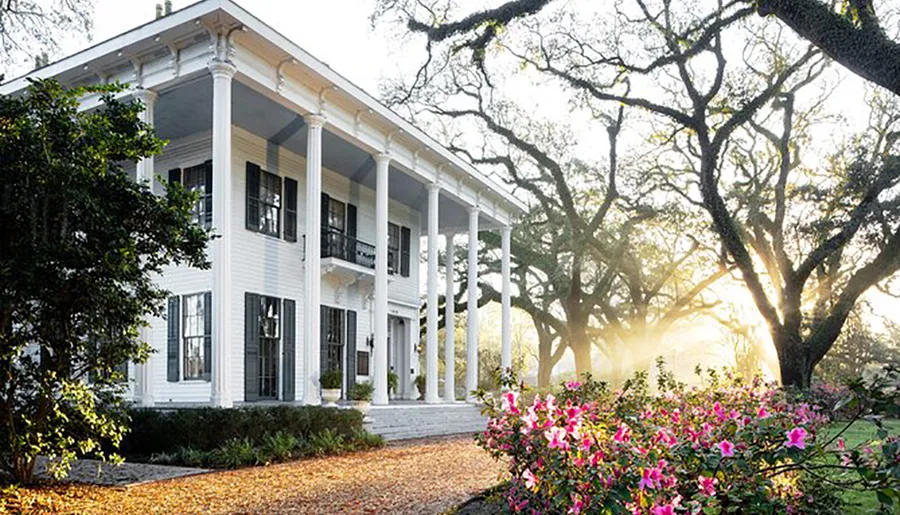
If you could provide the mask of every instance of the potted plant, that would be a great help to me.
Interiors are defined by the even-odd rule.
[[[330,369],[321,374],[320,382],[322,398],[325,402],[325,407],[336,407],[336,402],[341,398],[342,372],[338,369]]]
[[[357,383],[351,388],[349,396],[353,403],[353,407],[362,413],[365,418],[368,415],[374,390],[374,385],[370,382],[365,382],[361,383]]]
[[[399,387],[399,376],[393,371],[388,372],[388,379],[387,379],[389,390],[390,398],[394,398],[397,394],[397,391]]]

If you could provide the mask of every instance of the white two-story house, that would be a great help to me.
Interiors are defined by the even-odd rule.
[[[54,77],[68,87],[118,81],[130,84],[125,96],[145,103],[144,117],[168,143],[163,153],[135,164],[134,180],[150,182],[156,194],[175,181],[200,194],[195,217],[219,236],[209,244],[210,270],[170,267],[157,280],[171,293],[165,317],[151,320],[141,336],[155,349],[147,364],[128,366],[133,401],[145,406],[205,404],[221,407],[264,400],[319,404],[321,372],[335,367],[343,372],[345,390],[354,381],[372,381],[375,386],[374,404],[388,404],[388,371],[399,375],[398,398],[413,399],[415,375],[426,374],[426,402],[454,400],[453,359],[449,359],[443,391],[438,391],[438,354],[453,355],[452,325],[444,342],[437,341],[437,295],[454,293],[453,275],[438,283],[438,245],[465,239],[469,249],[469,284],[477,284],[477,232],[500,231],[504,243],[502,341],[503,363],[510,363],[509,224],[523,206],[503,188],[289,40],[229,0],[204,0],[0,85],[2,95],[22,92],[33,77]],[[475,388],[477,375],[477,309],[469,313],[466,392]],[[422,290],[427,291],[426,371],[419,370],[419,321]],[[101,99],[93,95],[82,99],[81,109],[96,109]],[[423,249],[428,273],[419,273]],[[469,305],[476,305],[476,288],[468,296]],[[453,302],[446,305],[452,318]]]

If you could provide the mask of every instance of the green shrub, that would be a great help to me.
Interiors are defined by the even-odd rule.
[[[130,460],[139,461],[158,454],[175,452],[180,448],[190,448],[200,451],[209,452],[219,448],[228,440],[245,438],[254,443],[261,444],[267,433],[276,430],[305,442],[313,435],[328,429],[348,439],[352,437],[355,431],[362,429],[362,415],[356,410],[344,410],[314,406],[291,406],[286,405],[227,409],[215,408],[195,408],[171,410],[147,409],[131,409],[132,429],[122,442],[120,452]]]
[[[191,467],[201,467],[210,465],[211,458],[210,453],[206,452],[190,447],[180,448],[174,456],[178,464]]]
[[[418,390],[419,394],[419,400],[424,400],[425,396],[426,382],[426,378],[424,374],[419,374],[415,379],[415,384]]]
[[[291,458],[298,447],[300,442],[295,436],[279,431],[273,434],[268,434],[264,436],[258,452],[261,461],[267,463],[278,461],[285,461]]]
[[[339,454],[346,450],[345,441],[345,436],[329,429],[326,429],[313,435],[310,440],[312,448],[314,454],[319,455],[324,455]]]
[[[377,448],[384,446],[384,440],[382,436],[370,433],[364,430],[357,430],[351,439],[352,448],[361,450]]]
[[[236,438],[227,441],[219,448],[214,451],[212,456],[212,460],[215,465],[222,468],[237,468],[243,466],[252,465],[258,463],[258,457],[257,450],[248,438]]]
[[[320,379],[320,384],[323,389],[340,389],[341,387],[343,378],[342,373],[339,369],[330,369],[321,374]]]

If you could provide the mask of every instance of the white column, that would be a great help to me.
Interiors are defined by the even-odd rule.
[[[376,210],[375,279],[374,295],[375,299],[374,314],[375,321],[374,334],[374,390],[372,402],[376,405],[387,405],[389,400],[387,379],[388,369],[388,263],[388,186],[390,155],[385,153],[381,153],[375,156],[376,166]]]
[[[415,389],[415,378],[418,373],[419,362],[417,349],[420,342],[420,318],[418,316],[407,320],[408,340],[409,344],[406,350],[408,358],[408,368],[402,372],[407,376],[406,388],[403,393],[403,399],[410,400],[414,400],[418,398]]]
[[[438,247],[438,226],[440,187],[437,183],[428,184],[428,223],[427,246],[427,279],[426,358],[426,391],[425,399],[426,403],[439,403],[438,382]]]
[[[476,206],[468,209],[469,215],[469,233],[467,278],[468,286],[467,317],[467,358],[466,381],[467,400],[472,403],[476,400],[470,393],[478,388],[478,338],[479,326],[477,302],[478,298],[478,288],[477,284],[478,276],[478,226],[479,210]]]
[[[502,314],[501,319],[501,368],[505,371],[512,366],[511,327],[511,301],[510,268],[510,248],[511,226],[504,226],[501,230],[501,274],[502,278],[501,295]]]
[[[213,59],[208,66],[213,78],[213,117],[212,140],[213,178],[213,230],[219,237],[212,241],[212,264],[213,274],[212,307],[213,325],[212,329],[213,347],[212,353],[211,404],[217,407],[233,407],[230,385],[230,361],[232,340],[231,327],[231,245],[232,241],[231,222],[232,177],[231,172],[231,119],[232,79],[236,71],[235,66],[227,61]]]
[[[319,384],[320,370],[320,353],[321,257],[321,201],[322,175],[321,171],[322,149],[322,130],[326,120],[322,114],[310,114],[305,117],[307,128],[306,181],[305,287],[304,310],[304,370],[305,374],[304,395],[304,405],[317,405],[321,403]]]
[[[152,388],[152,363],[155,353],[151,353],[143,364],[135,364],[135,400],[141,407],[152,407],[154,403]],[[148,89],[140,88],[134,91],[134,98],[141,101],[146,108],[141,114],[142,121],[153,127],[155,121],[154,110],[159,95],[154,91]],[[153,192],[154,182],[154,159],[152,155],[140,159],[136,166],[136,181],[148,184],[151,192]],[[145,343],[150,343],[150,327],[140,327],[139,332],[139,340]]]
[[[445,259],[446,277],[445,294],[446,298],[445,305],[445,374],[444,397],[445,402],[455,402],[455,318],[454,263],[454,240],[455,234],[449,232],[446,236],[446,250]]]

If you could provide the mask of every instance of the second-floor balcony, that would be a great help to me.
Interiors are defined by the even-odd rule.
[[[364,242],[355,237],[347,235],[345,232],[329,227],[323,226],[321,230],[321,258],[335,258],[370,269],[375,269],[375,246],[369,243]]]

